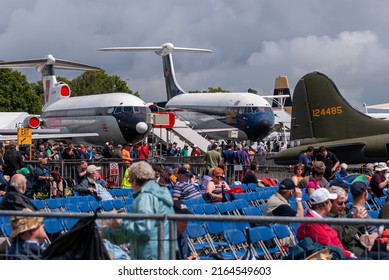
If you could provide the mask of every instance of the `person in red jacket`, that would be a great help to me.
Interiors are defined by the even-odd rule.
[[[319,223],[311,224],[301,223],[297,229],[297,236],[299,240],[309,237],[314,241],[324,246],[334,246],[339,248],[345,254],[346,258],[357,258],[354,254],[344,248],[340,240],[336,231],[332,227],[327,224],[317,224]],[[337,198],[337,194],[331,193],[325,188],[321,188],[314,191],[310,197],[311,205],[311,209],[308,209],[306,216],[308,218],[321,218],[326,217],[331,210],[332,204],[331,200],[335,200]]]

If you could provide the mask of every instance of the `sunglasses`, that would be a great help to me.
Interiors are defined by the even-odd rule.
[[[224,177],[221,175],[216,175],[213,177],[219,178],[219,179]]]
[[[323,176],[325,174],[323,173],[316,173],[317,176]]]

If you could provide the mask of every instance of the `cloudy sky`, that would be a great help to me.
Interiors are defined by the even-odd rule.
[[[153,0],[2,0],[0,11],[0,59],[5,61],[44,57],[49,53],[58,58],[76,61],[101,67],[111,75],[118,75],[129,82],[131,90],[138,91],[146,102],[166,100],[161,58],[153,53],[98,52],[97,48],[120,46],[159,46],[166,42],[170,42],[179,47],[207,48],[213,50],[213,54],[195,54],[177,53],[173,55],[178,82],[186,90],[204,90],[210,87],[219,87],[232,91],[246,91],[250,87],[265,95],[272,94],[275,76],[287,75],[292,92],[299,78],[312,71],[319,71],[331,77],[344,96],[354,106],[362,110],[362,103],[373,104],[389,102],[388,88],[389,48],[389,18],[387,14],[389,2],[382,0],[329,0],[325,1],[307,0],[242,0],[238,1],[206,0],[171,0],[167,1]],[[22,70],[31,82],[40,78],[37,72]],[[58,71],[59,75],[72,78],[69,73]]]

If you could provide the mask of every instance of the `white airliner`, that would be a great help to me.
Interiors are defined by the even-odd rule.
[[[24,127],[33,129],[32,139],[60,139],[71,138],[72,142],[103,146],[106,141],[112,141],[116,144],[130,142],[135,143],[144,139],[151,128],[146,122],[146,115],[150,110],[145,102],[133,95],[126,93],[109,93],[94,95],[74,97],[70,98],[71,92],[68,85],[57,81],[54,71],[54,67],[60,69],[91,71],[100,71],[100,68],[65,60],[55,59],[51,54],[47,58],[0,63],[0,68],[36,67],[36,70],[42,74],[45,103],[39,120],[37,116],[31,116],[24,120]],[[0,140],[16,139],[15,130],[0,130]]]
[[[211,53],[211,50],[204,49],[186,48],[174,47],[172,43],[166,43],[158,47],[122,47],[104,48],[99,50],[106,51],[153,51],[158,55],[162,57],[163,67],[168,101],[165,106],[165,109],[173,112],[185,121],[190,123],[192,127],[200,133],[204,133],[210,137],[217,139],[228,139],[228,131],[238,131],[238,136],[237,140],[257,140],[265,138],[271,131],[274,125],[274,114],[270,104],[262,97],[258,95],[246,92],[236,93],[187,93],[178,85],[175,75],[172,56],[172,52]]]

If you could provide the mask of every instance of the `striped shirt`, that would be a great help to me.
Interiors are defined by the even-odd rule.
[[[177,181],[173,188],[173,195],[172,193],[173,198],[177,199],[184,200],[195,198],[202,197],[202,196],[198,190],[196,189],[194,185],[187,182]]]

